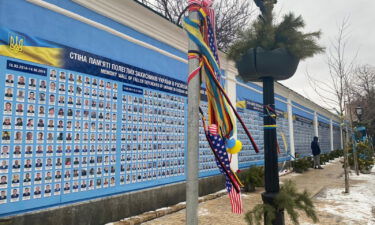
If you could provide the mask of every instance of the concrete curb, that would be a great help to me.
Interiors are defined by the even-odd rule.
[[[119,221],[106,224],[107,225],[138,225],[151,220],[170,214],[174,213],[186,208],[186,204],[185,202],[181,202],[172,206],[159,209],[152,211],[146,212],[142,214],[127,218],[123,219]],[[215,193],[200,197],[199,198],[199,203],[215,199],[223,196],[227,194],[228,193],[224,190]],[[324,186],[320,188],[320,189],[310,195],[314,198],[326,188],[325,186]],[[296,173],[291,169],[286,172],[282,174],[278,175],[281,177],[294,173]],[[332,160],[334,161],[330,161],[330,163],[335,163],[338,161],[336,160]],[[338,177],[342,176],[343,172],[338,175]],[[326,168],[327,165],[322,166]]]
[[[172,206],[159,209],[152,211],[146,212],[142,214],[135,216],[123,219],[117,222],[108,223],[107,225],[138,225],[145,222],[164,216],[169,214],[174,213],[186,208],[186,204],[185,202],[181,202]],[[215,193],[200,197],[199,198],[199,203],[207,201],[218,198],[227,194],[227,192],[225,191],[220,191]]]
[[[142,214],[127,218],[121,220],[117,222],[108,223],[107,225],[138,225],[145,222],[164,216],[169,214],[174,213],[186,208],[186,204],[185,202],[181,202],[172,206],[159,209],[152,211],[146,212]],[[200,203],[218,198],[223,196],[227,194],[227,192],[225,191],[220,191],[215,193],[200,197],[199,198],[199,203]],[[284,176],[294,172],[291,170],[279,176]]]

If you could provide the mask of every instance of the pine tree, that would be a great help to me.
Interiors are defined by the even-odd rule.
[[[324,48],[318,45],[317,41],[320,37],[321,33],[320,31],[308,33],[303,33],[300,29],[304,28],[305,24],[301,16],[296,17],[292,12],[285,15],[280,23],[275,24],[272,12],[276,0],[254,0],[256,4],[260,9],[262,14],[254,22],[250,28],[241,33],[239,40],[235,42],[229,51],[228,57],[235,60],[239,59],[251,48],[261,47],[267,50],[273,50],[279,48],[285,48],[293,56],[302,60],[324,51]]]

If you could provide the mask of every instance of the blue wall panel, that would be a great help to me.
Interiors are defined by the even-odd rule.
[[[339,149],[341,149],[341,140],[340,127],[338,126],[333,126],[333,148],[334,150]]]
[[[318,133],[320,145],[322,152],[328,152],[331,150],[330,141],[331,138],[330,133],[330,119],[322,115],[318,114]]]
[[[27,2],[22,0],[13,0],[11,1],[2,1],[0,5],[0,26],[6,27],[12,29],[61,44],[76,48],[116,60],[182,80],[186,80],[187,69],[187,65],[156,52],[132,43],[111,34],[65,16]],[[125,33],[138,38],[143,41],[151,43],[173,53],[186,58],[186,55],[164,44],[151,39],[104,17],[94,13],[69,1],[57,1],[65,7],[76,10],[83,15],[87,15],[92,19],[117,29]]]
[[[253,148],[249,139],[248,139],[244,130],[241,126],[239,122],[237,122],[238,135],[238,139],[243,142],[243,148],[238,157],[240,168],[246,168],[253,165],[264,165],[264,146],[263,123],[263,104],[262,95],[255,91],[237,84],[237,102],[245,102],[245,108],[237,107],[238,112],[252,135],[260,151],[259,153],[256,153]],[[285,148],[289,145],[289,130],[285,110],[287,105],[277,100],[276,105],[278,114],[277,123],[278,126],[277,131],[277,138],[280,148],[279,161],[284,161],[289,159],[289,148]],[[255,84],[251,85],[253,88]]]
[[[17,117],[23,119],[24,125],[21,130],[11,131],[11,141],[1,140],[1,151],[6,145],[10,150],[10,158],[0,158],[11,168],[18,161],[20,169],[1,170],[0,174],[6,178],[8,184],[0,185],[0,190],[7,194],[7,200],[0,200],[0,215],[6,215],[104,196],[185,180],[185,169],[186,97],[129,85],[140,93],[122,90],[122,83],[96,77],[92,74],[87,74],[25,62],[29,65],[45,68],[50,73],[52,69],[68,74],[72,73],[75,78],[81,76],[91,80],[96,79],[111,83],[112,91],[104,90],[104,93],[117,94],[117,98],[109,100],[104,97],[103,102],[122,110],[125,114],[108,109],[111,120],[102,122],[104,127],[108,126],[109,131],[102,133],[97,130],[100,121],[91,119],[85,120],[82,115],[85,110],[82,105],[81,117],[50,118],[45,116],[23,114]],[[95,54],[184,81],[187,73],[187,65],[175,60],[70,18],[21,0],[0,2],[0,26]],[[59,119],[66,125],[69,121],[75,126],[77,122],[83,127],[87,122],[89,127],[95,120],[97,133],[91,131],[87,133],[76,129],[60,131],[44,129],[46,139],[49,134],[55,138],[61,133],[65,135],[72,134],[73,138],[80,138],[72,141],[64,140],[61,144],[57,141],[36,141],[32,143],[19,143],[12,138],[19,132],[25,138],[29,131],[25,127],[27,121],[33,118],[35,123],[44,118],[46,123],[59,123]],[[186,57],[186,54],[77,5],[69,1],[51,1],[51,2],[111,27],[138,39],[154,45],[181,57]],[[49,87],[53,82],[58,88],[63,84],[76,90],[79,85],[65,80],[54,80],[48,76],[44,77],[23,72],[5,69],[8,58],[1,57],[0,64],[0,88],[4,91],[5,75],[11,73],[16,80],[20,77],[26,78],[26,84],[33,78],[38,83],[44,81]],[[101,111],[97,108],[102,99],[91,95],[82,97],[57,91],[56,98],[64,97],[67,102],[70,96],[75,104],[79,99],[83,105],[87,99],[91,106],[95,100],[97,105],[86,111],[99,115]],[[38,97],[40,93],[50,94],[50,89],[31,89],[25,88],[9,87],[15,94],[21,91],[27,96],[33,91]],[[19,145],[23,153],[29,145],[35,152],[29,156],[22,154],[20,158],[13,151]],[[108,141],[94,143],[91,134],[98,139],[100,134],[104,137],[109,134]],[[15,105],[22,104],[26,109],[35,103],[24,103],[13,97],[11,101]],[[31,159],[33,169],[29,171],[23,167],[27,159]],[[72,153],[73,149],[90,149],[94,146],[93,152]],[[56,110],[61,107],[65,112],[71,108],[66,101],[62,106],[56,103]],[[217,174],[218,170],[211,169],[200,176]],[[34,166],[39,159],[43,165],[39,171]],[[22,182],[29,172],[32,182]],[[39,110],[44,103],[36,102],[34,109]],[[15,127],[2,126],[1,131],[9,131]],[[39,145],[44,153],[34,154]],[[63,178],[57,180],[57,171],[61,172]],[[45,153],[50,145],[54,153]],[[45,166],[50,158],[54,166]],[[29,188],[31,193],[29,197],[23,195]],[[16,191],[18,196],[11,197],[12,191]],[[93,91],[93,86],[81,88]],[[62,191],[54,190],[58,183]],[[89,141],[83,140],[85,134],[88,134]],[[56,153],[61,145],[63,153]],[[36,176],[41,176],[42,181],[36,181]],[[2,113],[5,107],[1,103],[0,109]],[[69,190],[63,190],[65,185],[69,185]],[[2,121],[10,117],[4,114]],[[41,131],[35,131],[34,139]],[[52,188],[52,194],[44,192]],[[88,163],[93,156],[94,164]],[[74,105],[73,109],[79,111],[79,109]],[[97,88],[97,95],[102,90]],[[16,118],[11,117],[12,124]],[[112,130],[112,126],[116,126],[116,130]],[[87,161],[87,166],[81,163]],[[37,194],[40,188],[42,194]],[[105,153],[108,146],[109,153]],[[113,112],[115,120],[111,117]]]
[[[294,133],[294,140],[296,156],[302,156],[300,157],[311,155],[311,153],[310,144],[314,136],[313,119],[313,115],[311,110],[298,104],[293,102],[293,105],[295,105],[299,107],[299,108],[293,107],[292,112],[293,110],[293,114],[294,120],[293,119]],[[301,108],[305,110],[305,111],[298,109]]]
[[[8,182],[0,185],[0,192],[7,193],[7,199],[0,201],[0,212],[4,215],[59,204],[67,203],[165,184],[184,180],[185,176],[186,122],[186,97],[146,88],[131,87],[120,82],[91,75],[27,62],[28,67],[39,66],[46,68],[46,74],[42,76],[6,68],[10,61],[7,57],[1,57],[0,82],[0,89],[13,93],[13,97],[3,97],[0,109],[2,122],[10,120],[10,125],[3,125],[0,130],[2,135],[0,160],[9,166],[9,170],[0,169],[0,174]],[[4,82],[9,77],[13,77],[14,84]],[[51,75],[53,70],[57,71],[57,78]],[[6,109],[8,104],[12,106],[10,113]],[[18,84],[23,78],[25,85]],[[61,78],[64,71],[66,78]],[[29,175],[31,181],[27,180]]]

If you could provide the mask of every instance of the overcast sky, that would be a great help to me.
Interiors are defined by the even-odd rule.
[[[338,33],[338,25],[342,22],[344,18],[349,17],[350,26],[348,30],[350,35],[347,47],[347,55],[349,60],[358,52],[356,63],[361,64],[370,64],[375,66],[375,0],[278,0],[275,10],[276,13],[281,15],[291,11],[298,15],[302,15],[306,24],[306,31],[312,31],[321,30],[322,32],[320,43],[329,50],[332,41]],[[316,78],[329,82],[329,73],[326,61],[326,54],[322,54],[301,62],[295,75],[291,78],[281,83],[288,87],[318,103],[322,102],[310,86],[306,76],[306,70]],[[323,104],[321,104],[323,107],[330,108]]]

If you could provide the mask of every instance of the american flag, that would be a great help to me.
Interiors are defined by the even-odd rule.
[[[210,125],[209,125],[208,129],[211,134],[213,135],[217,135],[218,133],[218,129],[216,124],[212,124]]]
[[[218,64],[220,65],[218,54],[216,38],[215,23],[215,17],[214,10],[212,9],[209,10],[208,23],[208,44]]]
[[[236,214],[242,214],[243,212],[243,207],[242,202],[241,195],[240,191],[238,194],[235,189],[236,188],[232,188],[230,192],[229,191],[229,196],[232,208],[232,212]]]
[[[241,197],[241,194],[237,192],[235,188],[233,188],[232,184],[229,177],[227,175],[223,169],[221,163],[217,160],[216,159],[216,163],[221,173],[225,175],[226,181],[226,189],[229,194],[230,201],[232,208],[232,212],[237,214],[241,214],[243,213],[243,209]],[[221,161],[225,167],[225,170],[228,171],[230,176],[234,176],[233,175],[230,171],[230,162],[226,150],[224,141],[219,135],[215,135],[209,134],[210,139],[214,148],[215,153],[218,155]]]

